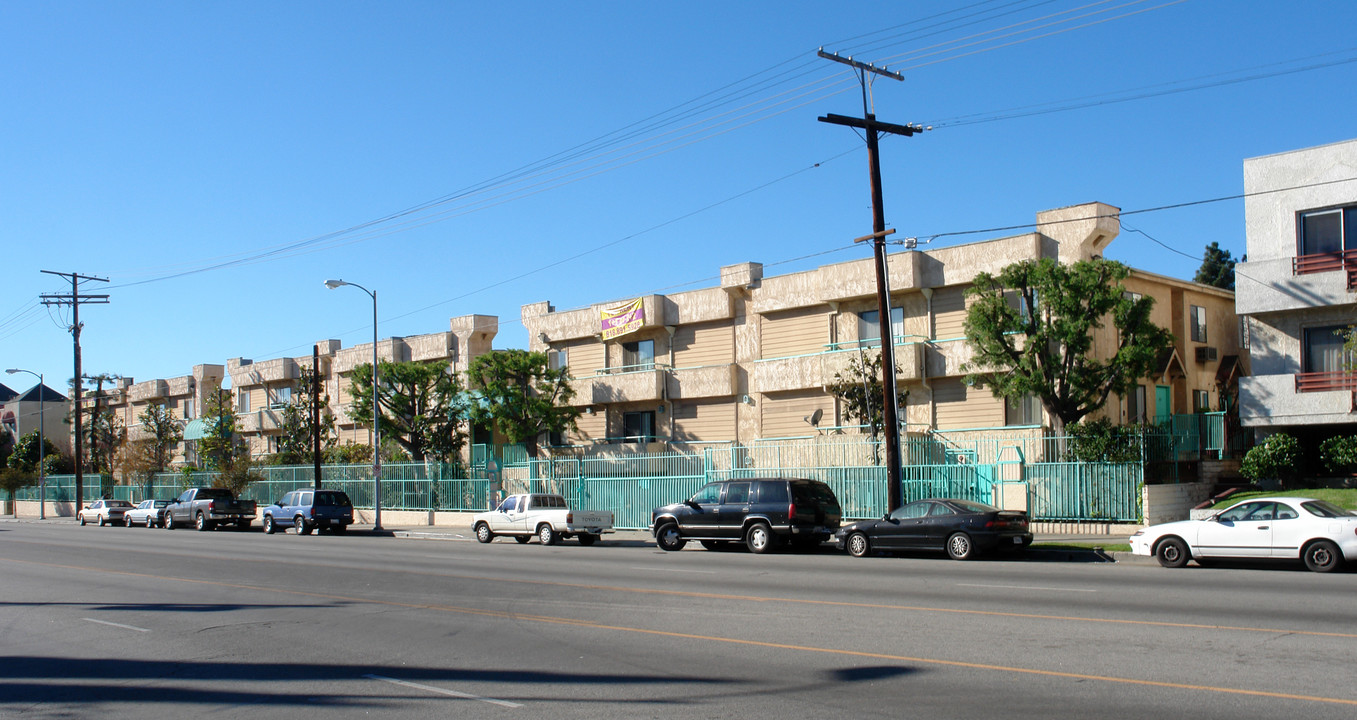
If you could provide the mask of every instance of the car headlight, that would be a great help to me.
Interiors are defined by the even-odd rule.
[[[1143,530],[1138,530],[1130,537],[1134,538],[1139,537],[1144,535],[1144,530],[1142,529]]]

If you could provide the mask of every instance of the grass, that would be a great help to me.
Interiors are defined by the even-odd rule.
[[[1241,492],[1233,494],[1224,500],[1214,505],[1212,509],[1223,509],[1247,499],[1270,497],[1291,496],[1306,497],[1326,501],[1343,508],[1350,510],[1357,510],[1357,488],[1318,488],[1316,489],[1299,489],[1279,491],[1257,491]]]

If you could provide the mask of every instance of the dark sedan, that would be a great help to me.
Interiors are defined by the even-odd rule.
[[[944,550],[954,560],[967,560],[979,553],[1003,548],[1024,549],[1032,543],[1026,512],[1001,510],[988,504],[962,499],[927,499],[906,504],[881,519],[857,522],[840,528],[834,537],[840,549],[845,549],[854,557],[863,557],[875,551],[924,550]]]

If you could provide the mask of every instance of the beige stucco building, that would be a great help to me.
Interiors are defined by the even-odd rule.
[[[127,439],[132,442],[146,437],[140,417],[150,404],[160,405],[174,412],[175,417],[183,422],[185,441],[191,441],[202,436],[202,411],[208,396],[220,387],[225,377],[224,366],[217,364],[200,364],[193,367],[190,374],[171,378],[137,382],[131,377],[115,378],[111,386],[105,386],[101,397],[92,393],[84,398],[87,403],[99,402],[110,411],[125,430]],[[171,462],[178,464],[195,461],[191,456],[191,444],[184,442],[175,447]]]
[[[758,262],[722,267],[720,286],[669,295],[649,295],[639,298],[642,318],[633,332],[605,340],[601,318],[629,301],[602,303],[583,309],[557,312],[547,301],[521,307],[532,350],[548,351],[556,364],[569,366],[577,393],[574,403],[582,411],[576,432],[558,443],[642,442],[649,444],[697,444],[813,436],[836,431],[853,432],[837,399],[826,389],[859,353],[880,338],[872,259],[864,259],[766,278]],[[1008,405],[985,390],[965,385],[962,367],[972,356],[962,331],[968,304],[965,292],[979,272],[996,273],[1013,262],[1048,257],[1067,263],[1099,256],[1119,233],[1118,209],[1098,202],[1039,213],[1034,233],[944,248],[898,252],[888,257],[892,332],[900,387],[909,393],[900,418],[910,432],[1039,427],[1049,424],[1038,402]],[[1239,342],[1231,292],[1136,270],[1124,284],[1127,291],[1155,297],[1154,321],[1174,333],[1175,350],[1131,398],[1114,398],[1103,412],[1123,423],[1219,405],[1218,379],[1228,382],[1238,371]],[[1117,338],[1109,327],[1097,341],[1099,352],[1110,352]]]

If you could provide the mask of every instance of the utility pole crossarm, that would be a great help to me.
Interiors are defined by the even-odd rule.
[[[925,128],[917,124],[902,125],[877,121],[874,115],[869,115],[865,118],[857,118],[833,114],[827,114],[817,119],[822,122],[864,129],[874,129],[879,132],[909,136],[922,132]]]
[[[828,53],[821,48],[816,52],[819,57],[844,64],[864,72],[869,72],[901,81],[905,79],[901,73],[890,71],[884,68],[878,68],[870,64],[854,60],[850,57],[846,58],[836,53]]]

